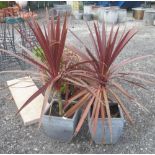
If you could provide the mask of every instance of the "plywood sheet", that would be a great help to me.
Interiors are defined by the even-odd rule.
[[[39,89],[37,87],[30,77],[23,77],[25,78],[21,78],[8,81],[7,82],[8,85],[12,85],[12,86],[9,87],[10,90],[16,105],[17,105],[18,110],[25,102],[25,101]],[[23,120],[24,124],[25,125],[29,125],[38,122],[40,117],[42,107],[44,98],[44,96],[42,94],[37,97],[28,105],[20,112],[20,114]],[[16,83],[17,84],[13,85],[12,84]]]

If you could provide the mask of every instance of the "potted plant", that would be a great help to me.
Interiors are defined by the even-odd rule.
[[[61,77],[60,76],[54,85],[49,88],[47,97],[46,102],[49,97],[49,96],[52,92],[53,95],[51,103],[43,115],[42,122],[43,127],[46,134],[51,137],[57,139],[61,141],[69,141],[72,139],[75,128],[78,122],[80,111],[78,110],[71,116],[67,118],[68,117],[63,117],[63,115],[66,109],[64,109],[65,101],[71,96],[75,93],[77,88],[72,85]],[[51,67],[52,77],[53,79],[56,78],[65,72],[66,66],[69,61],[64,59],[66,55],[65,53],[63,57],[63,52],[65,51],[64,47],[66,38],[67,30],[67,24],[66,22],[67,18],[65,18],[63,25],[62,31],[61,33],[60,22],[60,17],[58,17],[57,20],[56,25],[54,24],[54,20],[52,17],[51,20],[47,25],[47,31],[46,33],[46,28],[44,28],[45,32],[45,37],[44,41],[39,39],[42,38],[42,34],[39,27],[35,21],[31,22],[29,22],[29,24],[33,31],[41,47],[42,48],[38,48],[34,51],[36,51],[35,55],[40,59],[42,63],[46,64]],[[48,82],[49,80],[48,73],[43,68],[42,73],[48,76],[44,79],[44,84]],[[72,101],[70,105],[73,106],[77,102],[73,101]],[[48,60],[46,54],[46,50],[49,55],[47,56],[51,59]],[[46,91],[45,93],[45,98],[46,96]]]
[[[65,101],[74,94],[75,94],[78,89],[76,86],[73,86],[70,81],[70,76],[68,70],[71,71],[74,64],[75,59],[71,59],[66,56],[68,53],[64,55],[65,49],[65,44],[67,32],[67,18],[65,17],[61,30],[60,21],[59,15],[57,18],[56,25],[53,16],[48,22],[46,28],[44,25],[44,33],[43,31],[35,19],[32,18],[28,23],[34,34],[37,40],[39,45],[34,42],[34,46],[31,41],[26,38],[27,42],[30,43],[31,48],[35,51],[32,52],[21,45],[19,46],[27,53],[22,55],[11,54],[16,57],[39,68],[39,73],[37,74],[41,80],[43,86],[30,97],[23,105],[18,111],[17,114],[35,98],[42,93],[43,93],[45,97],[41,114],[41,118],[40,122],[42,123],[45,133],[53,138],[63,141],[71,141],[75,128],[77,124],[80,112],[78,109],[72,116],[68,117],[63,117],[63,115],[67,109],[64,109],[65,105]],[[71,107],[76,104],[76,100],[69,102]],[[52,95],[52,100],[49,106],[48,102],[49,99]],[[3,52],[10,54],[10,52],[2,49]],[[23,31],[17,30],[23,35],[24,35]]]
[[[74,95],[76,88],[75,90],[74,86],[68,83],[63,82],[59,91],[60,93],[61,94],[56,93],[58,94],[52,96],[52,100],[51,103],[45,112],[42,119],[42,126],[43,124],[44,131],[48,136],[54,139],[56,139],[60,141],[67,142],[71,141],[75,130],[75,128],[78,122],[80,113],[80,110],[77,110],[75,114],[68,118],[67,117],[63,117],[64,112],[66,112],[63,109],[65,102],[70,96]],[[45,63],[45,57],[41,48],[38,48],[34,50],[35,55],[43,62]],[[41,75],[42,83],[45,84],[47,80],[44,76]],[[64,57],[63,58],[63,62],[61,63],[65,63],[68,59],[66,61]],[[44,72],[43,74],[46,74],[42,69],[40,73]],[[71,103],[73,104],[73,105],[77,103],[75,101]],[[65,58],[66,56],[68,54],[65,54]],[[72,56],[70,55],[69,55],[70,57]],[[68,88],[69,92],[67,90]],[[74,60],[76,61],[75,58]],[[53,92],[54,94],[54,91]]]
[[[72,114],[78,109],[82,107],[83,111],[80,119],[75,131],[75,135],[78,133],[82,126],[85,119],[88,117],[89,130],[92,138],[96,143],[112,144],[116,143],[120,136],[123,130],[124,122],[124,117],[122,113],[122,110],[128,120],[132,123],[133,121],[126,107],[123,103],[118,93],[140,106],[143,110],[147,110],[142,105],[138,103],[136,99],[126,91],[121,84],[121,80],[122,81],[129,83],[135,86],[140,87],[145,89],[144,82],[149,83],[153,83],[153,81],[147,80],[142,77],[138,77],[138,75],[145,75],[155,77],[154,75],[141,72],[128,72],[118,71],[121,67],[130,63],[146,58],[150,57],[152,55],[137,56],[139,57],[125,59],[117,64],[113,64],[115,60],[122,51],[124,47],[135,34],[136,34],[137,30],[133,28],[126,32],[123,32],[120,38],[118,38],[119,32],[119,26],[115,31],[114,26],[112,26],[108,39],[107,38],[104,21],[102,27],[102,33],[98,25],[99,24],[94,23],[95,37],[89,25],[87,24],[90,34],[92,43],[94,46],[95,51],[95,55],[87,46],[74,32],[70,31],[80,42],[84,47],[85,50],[83,51],[70,44],[67,45],[69,49],[74,51],[80,56],[83,61],[87,61],[90,62],[82,66],[78,73],[73,73],[72,76],[76,76],[76,80],[80,78],[79,82],[83,87],[83,94],[79,94],[80,98],[78,103],[74,106],[69,109],[64,115],[68,117]]]
[[[34,33],[40,45],[35,45],[36,49],[35,48],[36,54],[21,46],[26,53],[25,55],[17,55],[5,50],[1,49],[1,51],[12,55],[39,68],[40,72],[39,73],[31,72],[33,74],[39,77],[43,76],[43,84],[23,105],[19,110],[18,113],[36,97],[41,93],[45,94],[41,117],[43,120],[44,127],[47,127],[47,133],[54,138],[64,141],[70,141],[73,135],[77,135],[83,124],[84,120],[88,117],[89,125],[89,129],[93,140],[97,143],[103,142],[107,144],[116,142],[121,134],[120,133],[123,129],[124,122],[123,112],[128,120],[132,123],[132,119],[126,107],[122,102],[118,93],[126,97],[130,100],[133,101],[139,106],[144,109],[144,107],[139,104],[134,97],[127,92],[119,82],[122,80],[139,87],[144,88],[144,82],[151,83],[154,81],[144,79],[143,77],[139,77],[136,75],[142,75],[154,77],[154,75],[141,72],[128,72],[118,71],[121,67],[132,62],[152,56],[152,55],[139,56],[134,58],[127,58],[115,65],[114,62],[124,47],[128,42],[137,32],[135,29],[131,29],[127,32],[124,31],[120,38],[118,40],[119,31],[119,27],[115,30],[113,25],[110,32],[109,38],[107,39],[104,22],[102,26],[102,34],[100,31],[98,24],[94,23],[94,26],[96,38],[95,38],[89,25],[87,24],[93,44],[95,48],[96,55],[88,48],[74,32],[70,31],[83,45],[85,48],[84,52],[72,45],[65,45],[67,30],[66,17],[63,23],[62,32],[60,29],[60,16],[58,18],[55,25],[53,17],[48,23],[46,28],[44,26],[44,34],[38,23],[33,19],[28,22]],[[64,54],[65,46],[68,50],[72,51],[78,55],[79,62],[74,61],[70,56],[67,56],[68,52]],[[79,108],[83,110],[79,122],[77,117]],[[54,97],[50,105],[48,105],[48,101],[52,93]],[[34,47],[29,40],[27,40],[33,49]],[[51,112],[55,113],[55,116],[51,116]],[[52,127],[47,123],[53,123]],[[49,133],[50,131],[55,132],[55,134]],[[72,94],[72,87],[75,92]],[[40,51],[39,56],[36,52]],[[31,73],[29,71],[22,71],[25,72]]]

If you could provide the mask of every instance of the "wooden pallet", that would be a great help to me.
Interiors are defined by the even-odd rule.
[[[7,82],[8,85],[14,100],[16,105],[18,109],[22,106],[29,97],[39,89],[37,87],[30,77],[24,77],[22,78],[16,79],[8,81]],[[42,107],[44,98],[44,96],[42,94],[37,97],[28,105],[20,112],[20,114],[23,120],[25,126],[28,125],[33,124],[38,122],[40,117]],[[16,84],[12,86],[11,86],[12,84]]]

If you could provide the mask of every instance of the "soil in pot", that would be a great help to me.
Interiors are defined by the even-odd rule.
[[[117,103],[113,103],[111,104],[110,102],[110,109],[111,117],[114,118],[119,118],[120,116],[119,107],[118,109],[118,104]],[[106,116],[107,118],[107,113]]]
[[[110,106],[110,113],[112,118],[120,118],[121,116],[120,117],[120,112],[118,106],[118,105],[119,104],[115,103],[110,102],[109,104],[110,104],[109,108]],[[101,113],[99,113],[99,118],[101,118]],[[91,107],[91,115],[92,113],[93,107],[92,109]],[[107,119],[107,114],[105,114],[106,116]]]
[[[53,101],[53,103],[52,107],[48,109],[48,111],[44,114],[50,116],[63,117],[59,115],[59,106],[58,101]],[[66,108],[64,112],[65,112],[73,106],[73,104],[70,105]],[[69,118],[73,118],[73,115],[69,117]]]

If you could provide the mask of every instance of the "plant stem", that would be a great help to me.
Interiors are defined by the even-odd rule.
[[[49,110],[49,117],[51,115],[52,111],[52,109],[53,103],[52,103]]]
[[[62,116],[63,114],[63,108],[62,104],[61,93],[58,93],[58,98],[59,110],[59,115]]]

